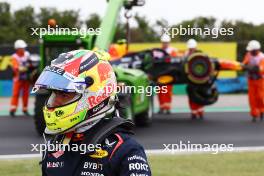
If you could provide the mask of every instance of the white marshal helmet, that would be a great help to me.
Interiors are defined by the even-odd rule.
[[[192,49],[197,48],[197,41],[194,39],[189,39],[187,42],[187,47],[188,49]]]
[[[171,37],[167,34],[164,33],[164,35],[163,33],[160,39],[160,41],[164,43],[168,43],[171,42]]]
[[[251,42],[250,40],[246,48],[247,51],[260,50],[261,49],[261,45],[259,41],[255,40],[251,40]]]
[[[23,49],[27,47],[27,45],[25,41],[20,39],[19,39],[15,41],[14,46],[15,49],[23,48]]]

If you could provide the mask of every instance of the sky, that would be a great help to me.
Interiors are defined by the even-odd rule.
[[[147,17],[148,20],[153,23],[158,19],[165,19],[171,24],[175,24],[185,20],[191,19],[198,16],[211,16],[216,18],[219,20],[242,20],[256,24],[264,23],[264,17],[263,13],[264,5],[264,1],[260,0],[193,0],[146,0],[146,3],[144,7],[134,7],[132,14],[138,13]],[[107,6],[106,0],[0,0],[0,2],[9,2],[11,5],[11,10],[13,11],[18,9],[29,5],[33,6],[38,13],[40,7],[55,7],[60,10],[71,9],[79,10],[81,19],[85,19],[92,13],[97,13],[101,16],[103,16]]]

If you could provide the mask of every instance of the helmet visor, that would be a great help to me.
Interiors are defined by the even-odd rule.
[[[72,103],[80,99],[81,95],[81,94],[74,92],[67,92],[55,90],[53,90],[49,98],[48,99],[46,104],[47,108],[55,108],[67,105]]]
[[[77,79],[76,78],[68,73],[64,72],[62,69],[58,70],[48,68],[43,71],[37,80],[34,86],[33,91],[34,92],[36,92],[40,89],[46,89],[59,90],[67,92],[76,92],[80,93],[84,91],[86,87],[85,81],[83,80],[73,81]]]

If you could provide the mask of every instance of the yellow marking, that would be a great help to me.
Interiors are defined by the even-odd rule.
[[[107,156],[108,156],[108,152],[106,150],[98,149],[100,150],[95,150],[97,151],[93,154],[89,155],[90,157],[95,158],[103,158]]]

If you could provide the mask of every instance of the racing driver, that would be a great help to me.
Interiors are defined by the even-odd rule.
[[[133,123],[120,117],[118,111],[116,103],[118,99],[115,93],[115,89],[117,84],[115,74],[111,66],[108,61],[110,57],[109,53],[102,51],[76,50],[69,52],[60,54],[57,58],[52,61],[50,66],[47,66],[41,74],[35,84],[32,91],[37,93],[46,92],[50,93],[43,110],[46,126],[45,133],[52,137],[46,143],[47,149],[43,153],[43,157],[41,163],[43,176],[77,176],[81,175],[98,176],[151,176],[151,171],[143,147],[131,138]],[[81,146],[86,146],[85,151],[75,149]],[[61,147],[47,147],[53,145]]]

